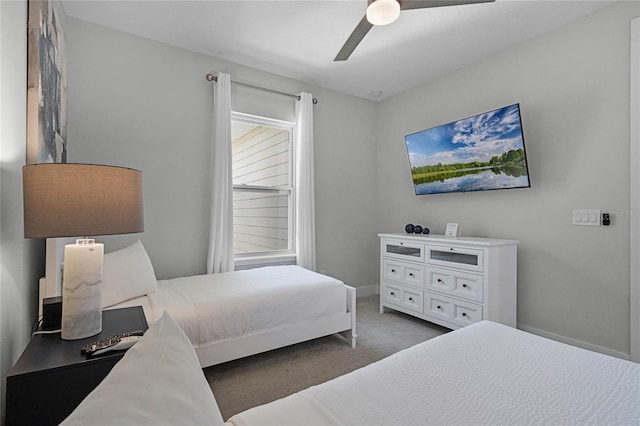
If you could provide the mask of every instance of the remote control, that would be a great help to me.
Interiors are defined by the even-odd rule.
[[[99,355],[110,351],[125,350],[129,348],[139,341],[143,336],[129,336],[127,337],[119,338],[118,342],[112,345],[95,351],[89,355],[93,356]]]
[[[122,334],[99,340],[86,345],[82,346],[81,351],[91,356],[96,355],[115,350],[123,350],[127,349],[137,342],[145,332],[139,331],[123,333]]]

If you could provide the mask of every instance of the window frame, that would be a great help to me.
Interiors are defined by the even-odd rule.
[[[261,125],[279,129],[287,130],[289,134],[288,162],[289,166],[289,182],[287,187],[275,187],[256,185],[236,184],[232,183],[232,192],[261,192],[282,193],[290,195],[287,212],[288,216],[288,249],[280,250],[234,254],[236,267],[263,266],[267,265],[295,263],[297,257],[295,225],[295,204],[296,200],[295,179],[296,166],[295,161],[295,123],[287,121],[251,114],[231,111],[231,121],[237,121],[250,124]]]

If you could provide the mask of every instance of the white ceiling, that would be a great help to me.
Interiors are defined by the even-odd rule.
[[[610,4],[614,1],[524,0],[498,0],[492,3],[403,11],[399,19],[391,25],[373,28],[347,61],[335,63],[333,59],[365,12],[367,0],[240,0],[176,1],[131,0],[127,1],[101,0],[63,0],[64,11],[69,16],[295,79],[344,93],[372,100],[381,100],[404,91],[514,45],[564,25]],[[382,91],[383,95],[376,97],[370,95],[374,91]]]

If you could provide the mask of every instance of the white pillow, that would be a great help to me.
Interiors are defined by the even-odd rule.
[[[102,307],[108,307],[136,297],[143,296],[156,291],[158,287],[154,269],[142,242],[138,240],[137,242],[123,249],[105,254],[103,263],[102,288]]]
[[[193,346],[186,335],[171,316],[165,312],[161,319],[150,327],[141,340],[128,350],[107,376],[82,402],[61,425],[224,425],[223,420],[215,399],[203,373]]]

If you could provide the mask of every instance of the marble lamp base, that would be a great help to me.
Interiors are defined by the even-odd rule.
[[[62,315],[61,338],[67,340],[74,340],[81,339],[95,335],[102,331],[102,278],[104,245],[92,239],[78,239],[75,244],[69,244],[65,246],[64,255],[64,262],[62,298]]]

